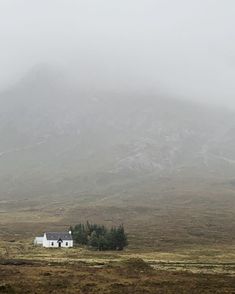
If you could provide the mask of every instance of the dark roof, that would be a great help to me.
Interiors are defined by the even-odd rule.
[[[68,232],[48,232],[44,233],[46,234],[46,239],[49,240],[57,240],[61,239],[62,241],[65,240],[73,240],[72,237],[72,235]]]

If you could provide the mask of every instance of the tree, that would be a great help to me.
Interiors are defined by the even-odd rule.
[[[77,225],[72,229],[72,233],[75,241],[76,243],[86,245],[88,241],[88,236],[85,230],[85,226],[83,224],[79,224]]]
[[[89,237],[88,245],[97,249],[98,249],[99,245],[99,240],[96,232],[94,230],[91,234],[90,239]]]
[[[104,250],[123,250],[128,244],[127,240],[127,236],[125,233],[123,225],[116,227],[112,227],[109,231],[104,225],[92,224],[88,222],[85,224],[78,224],[70,228],[72,232],[75,243],[89,246],[101,251]]]
[[[115,239],[116,249],[118,250],[122,250],[128,245],[127,238],[126,234],[125,233],[123,225],[121,225],[117,228],[116,232],[116,236]]]

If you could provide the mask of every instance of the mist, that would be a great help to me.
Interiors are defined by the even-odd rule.
[[[234,17],[235,9],[235,3],[231,0],[222,1],[148,0],[93,1],[71,0],[32,1],[1,0],[0,5],[0,90],[5,89],[19,80],[34,67],[43,64],[62,72],[68,79],[77,80],[86,87],[99,90],[120,91],[139,91],[143,93],[156,93],[163,92],[169,94],[173,97],[178,97],[234,108],[235,104],[234,100],[235,88],[234,80],[235,70],[235,21]]]
[[[235,293],[235,82],[235,0],[16,0],[0,0],[0,293],[7,293],[162,293]]]

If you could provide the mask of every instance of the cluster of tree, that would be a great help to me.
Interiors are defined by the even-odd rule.
[[[78,224],[70,228],[72,232],[73,238],[76,244],[87,245],[95,249],[100,251],[107,250],[122,250],[128,245],[127,236],[124,229],[123,225],[109,229],[102,225],[95,224],[91,224],[88,222],[85,224]]]

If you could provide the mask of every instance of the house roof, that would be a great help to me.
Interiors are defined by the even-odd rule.
[[[65,240],[73,240],[72,237],[72,235],[68,232],[45,232],[46,236],[46,239],[49,240],[57,240],[61,239],[62,241]]]

